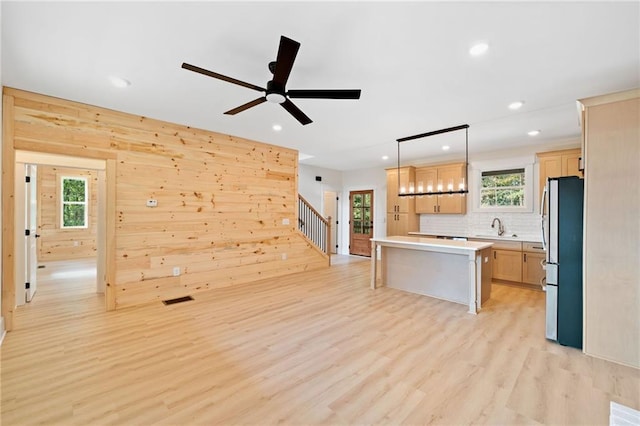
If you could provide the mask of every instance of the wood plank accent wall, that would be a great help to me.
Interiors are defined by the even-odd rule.
[[[48,152],[112,160],[115,167],[107,167],[107,174],[115,172],[115,218],[107,218],[107,246],[115,241],[115,265],[112,283],[107,277],[107,302],[109,308],[117,308],[183,296],[205,290],[281,276],[300,271],[329,267],[329,258],[309,243],[297,229],[297,186],[298,158],[297,151],[231,136],[13,89],[5,88],[3,93],[13,99],[9,113],[13,115],[13,144],[16,149]],[[158,207],[150,208],[144,204],[148,198],[158,200]],[[181,276],[173,276],[173,267],[181,267]],[[283,226],[283,219],[289,219],[289,224]],[[108,228],[111,219],[114,223],[113,229]]]
[[[98,176],[97,171],[39,165],[37,174],[38,196],[38,232],[40,236],[38,240],[38,261],[41,262],[87,258],[96,256],[97,250],[97,226]],[[60,225],[60,184],[62,177],[87,177],[89,192],[88,229],[62,229]]]

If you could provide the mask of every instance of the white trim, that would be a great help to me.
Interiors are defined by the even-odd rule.
[[[536,203],[534,194],[535,180],[533,166],[535,162],[535,155],[527,156],[485,161],[478,161],[470,163],[470,181],[469,183],[472,212],[483,213],[481,212],[500,213],[506,212],[510,213],[514,212],[531,213]],[[519,207],[480,207],[481,175],[483,171],[490,171],[514,169],[523,168],[525,171],[524,205]]]
[[[4,337],[6,336],[6,331],[4,321],[4,317],[0,317],[0,346],[2,345]]]
[[[71,229],[86,229],[90,227],[88,222],[89,216],[88,212],[89,208],[89,179],[84,176],[60,176],[60,229],[68,230]],[[83,202],[64,202],[64,180],[80,180],[84,181],[85,195]],[[65,204],[74,205],[84,205],[84,226],[64,226],[64,208]]]

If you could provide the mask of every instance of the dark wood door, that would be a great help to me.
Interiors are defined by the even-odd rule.
[[[363,191],[351,191],[350,194],[350,254],[356,255],[371,256],[371,242],[370,240],[373,236],[373,190],[365,190]]]

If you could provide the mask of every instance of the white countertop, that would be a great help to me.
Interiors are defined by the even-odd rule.
[[[452,235],[445,233],[421,232],[409,232],[408,234],[416,237],[423,236],[432,236],[434,235],[448,237],[459,237],[485,240],[506,241],[529,242],[538,243],[542,242],[539,236],[535,237],[531,236],[518,236],[514,237],[510,235],[500,236],[494,235],[494,236],[482,234],[474,235]]]
[[[391,236],[383,238],[372,238],[371,241],[377,244],[409,249],[444,252],[458,254],[467,254],[491,247],[494,243],[488,242],[448,240],[444,239],[429,238],[416,236]]]

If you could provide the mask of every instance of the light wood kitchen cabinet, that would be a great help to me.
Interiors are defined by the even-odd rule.
[[[545,276],[545,271],[542,265],[546,257],[541,244],[523,242],[522,263],[522,282],[526,284],[543,285],[543,279]]]
[[[387,236],[400,235],[407,235],[409,231],[419,231],[419,217],[416,213],[415,208],[415,197],[402,197],[398,196],[399,189],[404,188],[408,193],[410,184],[415,182],[415,168],[411,166],[400,168],[399,173],[397,168],[387,169],[387,212],[386,219]]]
[[[488,241],[493,243],[492,250],[492,280],[508,281],[514,283],[531,285],[540,286],[545,275],[545,271],[542,267],[541,261],[545,259],[545,254],[541,243],[513,241],[499,239],[493,240],[471,238],[472,241]]]
[[[465,177],[465,163],[456,163],[443,165],[417,168],[415,172],[416,186],[416,192],[420,192],[420,187],[425,192],[430,190],[435,191],[446,191],[450,189],[456,191],[460,189],[460,185]],[[416,197],[416,212],[426,214],[465,214],[467,197],[458,194],[440,195],[420,196]],[[468,182],[464,182],[465,188]]]
[[[576,176],[583,177],[583,173],[579,170],[580,166],[581,148],[574,149],[537,153],[539,168],[539,194],[541,194],[549,177]]]
[[[493,259],[492,264],[492,278],[494,279],[518,282],[522,282],[522,268],[521,251],[513,251],[509,250],[493,249],[492,254]]]

